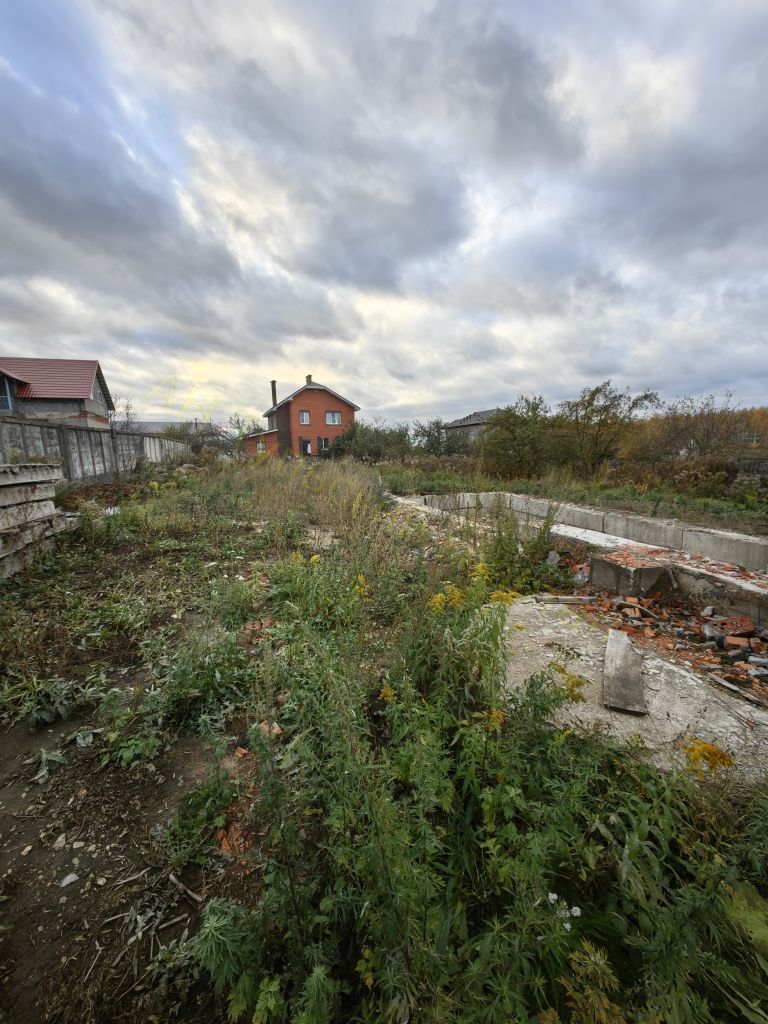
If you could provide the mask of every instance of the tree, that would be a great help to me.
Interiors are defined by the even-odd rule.
[[[113,429],[123,431],[137,430],[137,418],[133,406],[132,399],[127,397],[115,396],[114,401],[115,408],[109,412],[109,421]]]
[[[436,456],[450,456],[462,454],[467,450],[467,443],[460,431],[446,429],[444,421],[438,417],[425,422],[417,421],[413,424],[412,432],[413,444],[421,453]]]
[[[617,454],[620,443],[637,417],[644,411],[657,405],[659,401],[656,393],[647,390],[633,397],[628,389],[621,391],[614,387],[609,379],[594,387],[583,389],[578,398],[560,403],[559,410],[563,423],[570,430],[575,450],[576,459],[585,477],[593,477],[601,465]]]
[[[411,449],[409,429],[406,423],[389,427],[377,419],[371,421],[354,421],[334,443],[332,449],[333,453],[339,455],[348,454],[364,461],[379,462],[385,459],[401,459],[406,457]]]
[[[485,461],[497,471],[514,476],[531,477],[541,472],[545,464],[551,461],[552,420],[550,410],[541,395],[526,396],[521,395],[513,405],[500,410],[490,419],[481,436],[480,451]]]
[[[750,422],[746,411],[735,408],[732,393],[727,393],[720,401],[712,394],[696,397],[685,397],[668,404],[661,415],[654,422],[655,446],[661,458],[699,457],[727,454],[729,450],[743,444],[750,436]]]

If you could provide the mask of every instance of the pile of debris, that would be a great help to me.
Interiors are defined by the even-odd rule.
[[[579,603],[583,612],[601,624],[628,634],[641,646],[661,648],[666,655],[710,676],[715,683],[740,694],[753,703],[768,707],[768,629],[759,629],[749,617],[744,615],[718,615],[712,605],[701,610],[692,608],[679,598],[662,598],[658,593],[644,598],[629,595],[613,597],[597,593],[583,598]]]

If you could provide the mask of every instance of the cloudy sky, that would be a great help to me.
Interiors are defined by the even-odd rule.
[[[452,416],[509,402],[520,392],[536,391],[555,401],[607,376],[635,388],[654,387],[667,396],[730,389],[748,405],[768,401],[768,0],[550,0],[540,3],[470,0],[0,0],[0,354],[98,357],[113,392],[130,397],[145,418],[261,411],[269,404],[269,379],[276,377],[283,395],[310,373],[362,405],[364,417]]]

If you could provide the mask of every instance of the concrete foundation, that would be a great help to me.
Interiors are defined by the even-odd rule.
[[[447,495],[427,495],[422,502],[428,507],[457,512],[480,507],[484,510],[489,510],[501,504],[522,516],[543,520],[552,510],[556,524],[602,533],[640,544],[687,552],[760,572],[768,572],[768,537],[759,537],[687,525],[676,520],[662,519],[590,508],[568,504],[559,505],[544,498],[501,492],[486,492],[475,495],[466,493]]]

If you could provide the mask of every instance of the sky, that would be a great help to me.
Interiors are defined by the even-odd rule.
[[[605,378],[634,390],[657,389],[664,398],[729,390],[747,406],[768,402],[768,0],[517,0],[0,0],[0,354],[99,359],[111,390],[148,419],[260,414],[269,404],[272,377],[282,398],[309,374],[362,406],[360,416],[390,421],[443,416],[509,404],[521,393],[541,393],[553,404]]]

